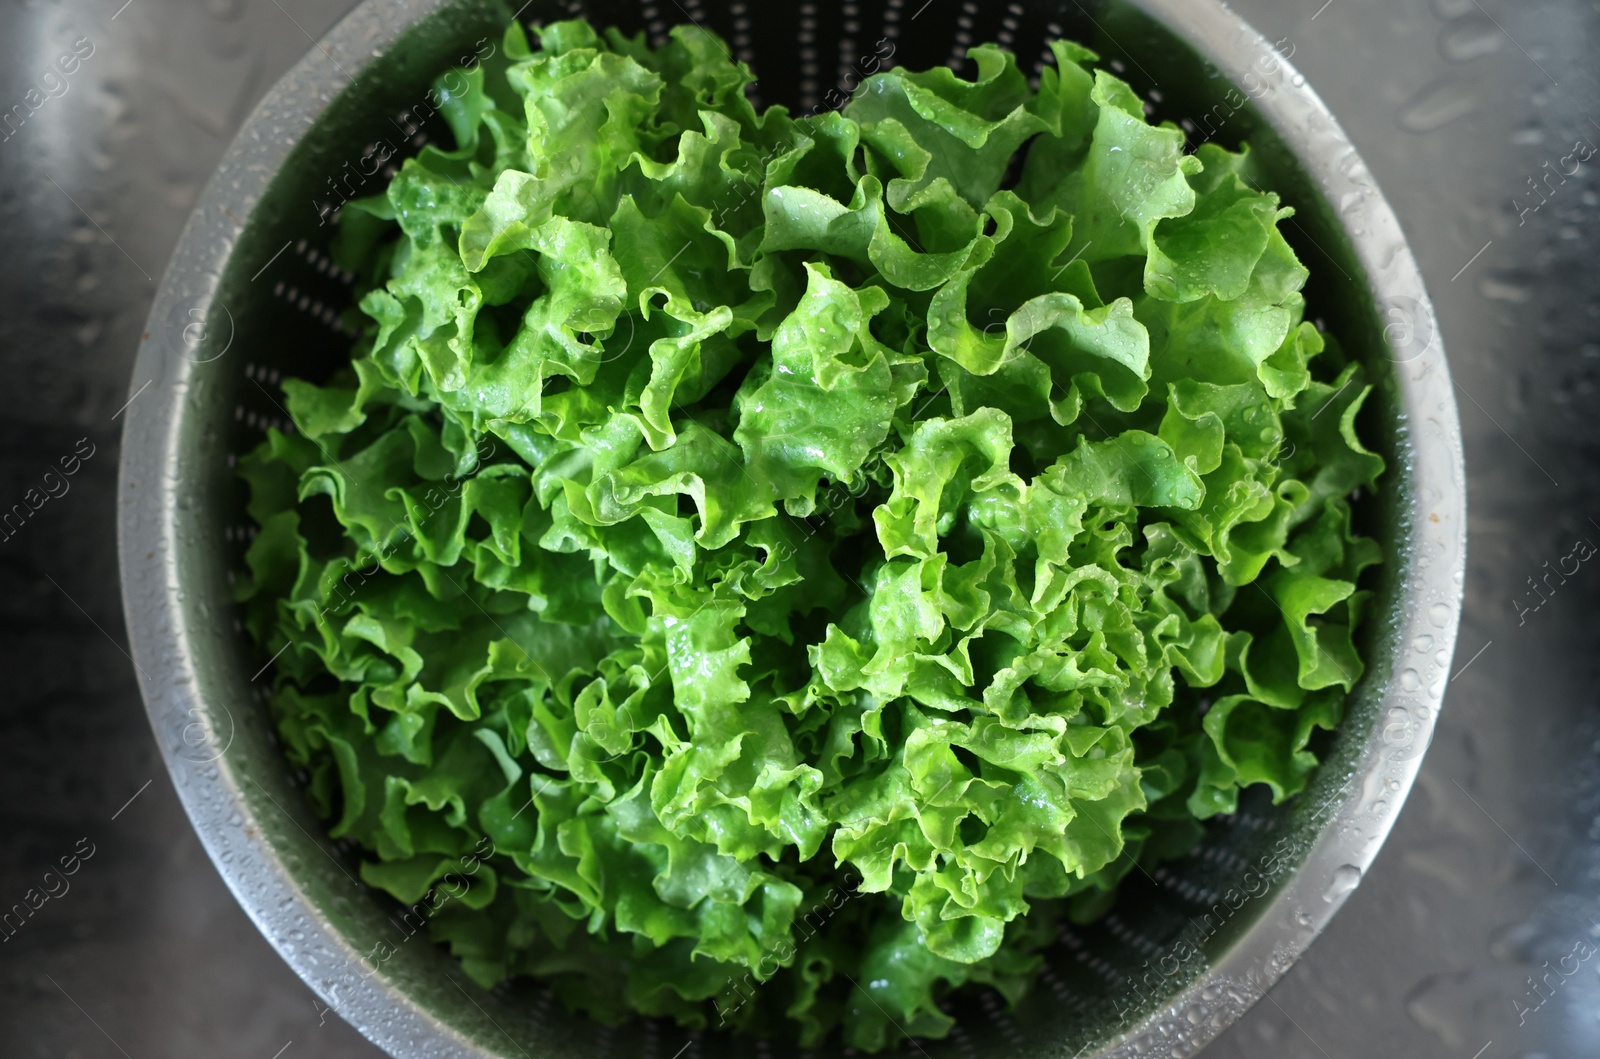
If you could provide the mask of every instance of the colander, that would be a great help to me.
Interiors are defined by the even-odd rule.
[[[397,1057],[776,1057],[802,1054],[782,1035],[753,1043],[648,1020],[610,1029],[566,1012],[540,982],[518,981],[487,992],[471,984],[444,950],[397,928],[397,906],[357,882],[358,850],[327,840],[279,749],[264,706],[271,665],[254,654],[232,613],[229,582],[252,533],[234,463],[272,426],[287,427],[277,384],[286,376],[324,377],[347,356],[352,336],[338,329],[352,281],[326,255],[338,203],[377,191],[389,166],[442,130],[425,105],[431,80],[497,37],[513,16],[529,23],[578,16],[661,40],[672,24],[692,21],[716,32],[757,72],[760,100],[806,111],[839,103],[862,75],[883,64],[961,66],[967,45],[996,40],[1036,71],[1053,36],[1089,44],[1148,101],[1155,116],[1180,122],[1194,141],[1251,142],[1271,185],[1299,212],[1284,231],[1312,272],[1309,311],[1366,363],[1378,386],[1365,429],[1390,464],[1382,489],[1358,510],[1387,550],[1364,647],[1368,668],[1306,794],[1284,806],[1246,796],[1237,815],[1215,821],[1197,854],[1129,879],[1113,912],[1092,926],[1063,929],[1035,991],[1014,1011],[984,992],[955,1000],[956,1028],[945,1041],[900,1042],[902,1051],[932,1058],[1190,1056],[1267,991],[1325,925],[1370,865],[1411,785],[1436,721],[1457,631],[1465,554],[1464,470],[1453,389],[1431,306],[1396,219],[1337,123],[1290,63],[1294,41],[1268,42],[1213,0],[1097,0],[998,4],[963,0],[812,0],[780,5],[694,0],[530,1],[520,12],[497,0],[365,0],[284,77],[250,118],[199,200],[154,303],[131,382],[121,465],[119,535],[127,621],[147,712],[183,803],[214,862],[251,918],[307,983],[356,1028]]]

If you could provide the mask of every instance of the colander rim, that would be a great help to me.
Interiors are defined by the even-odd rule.
[[[362,0],[278,82],[246,122],[197,202],[153,303],[130,382],[119,475],[118,537],[124,605],[135,667],[154,733],[186,811],[216,867],[250,917],[301,977],[372,1041],[397,1057],[498,1055],[422,1008],[383,974],[360,974],[348,992],[328,994],[329,973],[359,968],[363,958],[303,891],[281,851],[268,844],[246,789],[254,778],[225,755],[233,732],[212,722],[218,706],[199,695],[193,653],[197,630],[186,595],[184,556],[199,543],[183,538],[176,513],[187,500],[180,433],[194,394],[194,327],[221,329],[227,308],[215,301],[221,277],[271,179],[314,119],[376,55],[429,14],[481,0]],[[1465,471],[1455,398],[1437,319],[1397,218],[1332,113],[1286,57],[1219,0],[1106,0],[1138,11],[1185,40],[1236,86],[1251,74],[1264,85],[1251,104],[1299,158],[1327,203],[1336,203],[1374,304],[1401,315],[1410,340],[1425,334],[1427,348],[1395,357],[1399,415],[1412,426],[1408,525],[1411,556],[1400,590],[1394,637],[1402,645],[1426,634],[1449,659],[1459,626],[1466,554]],[[1225,993],[1230,1021],[1265,994],[1334,915],[1382,845],[1411,787],[1437,720],[1439,695],[1426,707],[1391,674],[1381,696],[1393,723],[1376,726],[1354,769],[1300,867],[1274,892],[1273,903],[1223,954],[1167,1003],[1092,1054],[1098,1059],[1143,1053],[1151,1042],[1171,1040],[1168,1024],[1187,1010],[1214,1010]],[[1208,1023],[1186,1026],[1188,1046],[1202,1046],[1223,1028]],[[1275,54],[1279,74],[1262,79],[1260,58]],[[1371,809],[1380,796],[1391,808],[1379,815]]]

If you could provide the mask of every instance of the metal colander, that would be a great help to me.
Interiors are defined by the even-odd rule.
[[[835,0],[779,5],[693,0],[532,1],[514,16],[530,22],[577,16],[663,39],[670,25],[690,20],[716,32],[757,72],[759,97],[804,111],[837,103],[876,63],[961,65],[967,45],[997,40],[1036,72],[1051,37],[1068,36],[1091,46],[1165,118],[1231,147],[1248,137],[1273,187],[1299,211],[1284,232],[1312,272],[1310,315],[1325,322],[1376,378],[1369,431],[1392,469],[1360,515],[1388,548],[1364,645],[1369,669],[1306,794],[1284,807],[1246,796],[1237,815],[1216,821],[1196,855],[1129,878],[1113,911],[1094,926],[1065,928],[1035,991],[1014,1011],[982,991],[955,1000],[956,1028],[945,1042],[901,1042],[903,1050],[932,1057],[1186,1056],[1196,1052],[1280,978],[1353,889],[1389,830],[1432,732],[1458,624],[1464,557],[1464,475],[1453,391],[1431,308],[1395,218],[1327,109],[1287,62],[1293,42],[1270,44],[1213,0],[978,3],[974,0]],[[755,1043],[646,1020],[610,1029],[566,1013],[542,984],[522,980],[486,993],[472,985],[445,951],[397,931],[392,902],[356,882],[357,850],[327,840],[283,759],[264,708],[265,669],[234,621],[229,584],[252,532],[234,462],[286,419],[275,384],[291,374],[319,379],[347,357],[352,336],[338,328],[352,280],[327,257],[332,205],[381,187],[380,143],[402,156],[442,130],[415,117],[433,78],[500,34],[514,9],[499,0],[367,0],[306,55],[252,115],[195,208],[154,305],[132,379],[121,470],[120,545],[128,625],[151,722],[194,826],[243,907],[299,974],[351,1023],[397,1057],[682,1058],[799,1055],[783,1036]]]

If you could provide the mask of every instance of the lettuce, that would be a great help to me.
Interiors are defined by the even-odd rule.
[[[499,51],[439,94],[458,146],[409,158],[381,196],[349,204],[334,248],[340,264],[361,276],[358,349],[323,381],[284,384],[294,424],[242,462],[258,532],[236,586],[248,633],[275,664],[272,709],[287,754],[333,834],[367,850],[363,879],[411,905],[446,887],[460,899],[428,902],[432,932],[482,985],[535,974],[594,1016],[667,1015],[689,1025],[775,1032],[785,1018],[808,1047],[835,1035],[865,1051],[950,1029],[942,1001],[958,986],[1025,992],[1060,916],[1098,915],[1133,867],[1182,853],[1254,783],[1283,800],[1301,790],[1363,664],[1353,644],[1378,546],[1352,532],[1349,496],[1384,470],[1356,433],[1368,387],[1361,369],[1304,318],[1304,270],[1276,227],[1291,212],[1253,180],[1251,157],[1206,144],[1195,153],[1085,50],[1060,41],[1036,91],[1004,50],[975,47],[976,79],[895,69],[869,77],[842,113],[756,112],[743,93],[752,76],[704,32],[680,26],[663,48],[569,21],[542,28],[535,47],[514,24]]]

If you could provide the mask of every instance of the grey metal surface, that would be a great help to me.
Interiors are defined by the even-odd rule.
[[[1473,1055],[1574,1055],[1595,1054],[1595,963],[1542,989],[1553,996],[1520,1027],[1509,1000],[1526,997],[1521,978],[1570,949],[1594,913],[1595,734],[1587,614],[1596,599],[1582,569],[1520,626],[1510,601],[1523,580],[1570,554],[1593,478],[1593,280],[1576,267],[1597,231],[1584,171],[1519,228],[1510,199],[1546,158],[1557,165],[1593,104],[1594,12],[1572,5],[1535,12],[1489,7],[1509,36],[1463,5],[1381,7],[1336,2],[1320,11],[1245,7],[1272,39],[1291,38],[1295,58],[1339,114],[1395,204],[1431,278],[1462,389],[1473,489],[1473,569],[1458,683],[1418,791],[1385,853],[1342,915],[1279,989],[1207,1053],[1243,1055]],[[27,401],[12,402],[5,481],[20,495],[83,435],[100,446],[64,495],[4,547],[13,689],[0,720],[15,765],[3,774],[9,817],[0,881],[20,894],[83,833],[98,843],[71,888],[0,950],[0,1023],[15,1054],[274,1054],[364,1054],[348,1030],[325,1018],[234,907],[194,842],[156,765],[127,662],[95,625],[120,641],[109,549],[110,428],[149,289],[139,269],[164,260],[188,203],[222,146],[214,131],[307,45],[288,15],[314,34],[333,12],[302,5],[217,5],[177,23],[177,5],[141,0],[122,11],[43,6],[6,9],[7,91],[21,99],[33,67],[71,46],[73,26],[99,31],[96,54],[14,143],[0,144],[0,205],[10,234],[0,346]],[[1495,240],[1452,285],[1451,277],[1491,237]],[[86,221],[62,192],[90,208]]]

